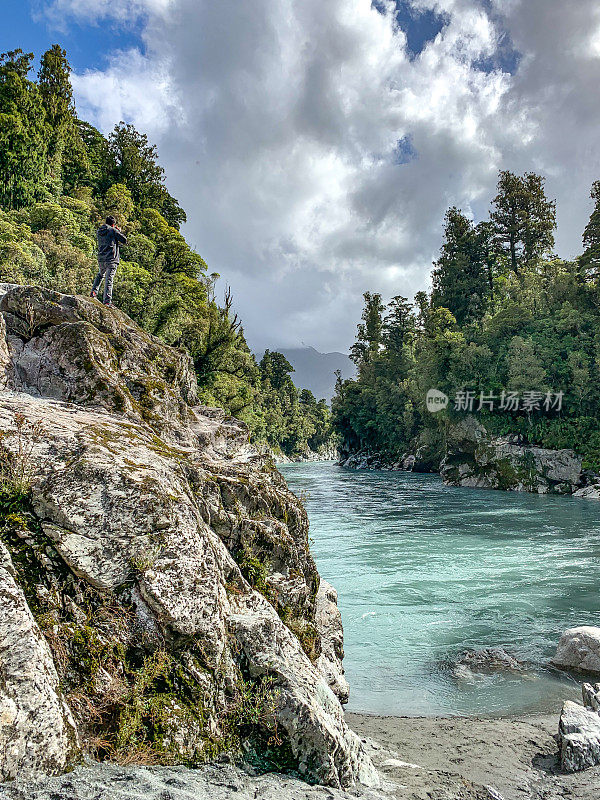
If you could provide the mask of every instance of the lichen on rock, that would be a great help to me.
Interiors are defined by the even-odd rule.
[[[59,688],[59,680],[53,661],[50,648],[34,618],[21,588],[7,548],[0,542],[0,600],[2,609],[0,623],[0,781],[41,772],[53,774],[64,770],[79,753],[79,743],[73,718]]]
[[[7,336],[0,336],[0,365],[9,387],[0,393],[0,425],[3,462],[13,464],[26,457],[32,475],[15,514],[4,504],[1,536],[14,561],[13,591],[21,592],[23,615],[30,614],[30,629],[45,653],[49,702],[64,728],[51,765],[40,756],[49,750],[42,736],[31,748],[38,769],[63,770],[78,749],[76,734],[66,736],[71,713],[82,747],[97,758],[146,763],[200,763],[224,749],[242,749],[265,763],[294,771],[305,778],[335,786],[378,782],[374,769],[357,736],[347,728],[336,692],[343,698],[344,684],[331,679],[332,652],[341,670],[341,627],[317,615],[319,577],[309,549],[307,515],[271,461],[249,445],[247,427],[218,410],[195,405],[197,392],[190,356],[146,334],[124,315],[85,298],[67,296],[30,286],[9,289],[0,301]],[[10,778],[10,758],[0,749],[0,769]],[[1,687],[11,666],[4,655],[0,661]],[[44,716],[38,718],[43,734],[50,722]]]

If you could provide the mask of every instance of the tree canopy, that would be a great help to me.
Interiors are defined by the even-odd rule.
[[[218,302],[213,289],[218,275],[210,274],[204,259],[190,246],[179,229],[187,215],[168,191],[156,146],[132,125],[121,121],[107,137],[76,115],[67,53],[56,44],[42,55],[36,81],[32,79],[33,54],[15,50],[0,56],[0,281],[37,284],[68,293],[88,293],[96,267],[96,229],[108,213],[115,216],[128,237],[115,287],[114,302],[151,333],[176,346],[187,347],[194,361],[203,403],[220,406],[247,421],[254,439],[292,456],[327,443],[332,436],[328,405],[295,388],[290,375],[292,368],[281,354],[267,351],[259,365],[247,346],[240,320],[234,312],[231,292],[226,290],[223,302]]]
[[[595,206],[583,234],[584,253],[573,263],[553,256],[556,204],[546,197],[543,177],[530,173],[520,176],[501,171],[489,218],[476,224],[455,206],[446,211],[441,252],[433,267],[431,293],[418,292],[413,303],[399,296],[384,304],[379,295],[364,293],[365,305],[352,353],[359,368],[356,380],[339,380],[332,408],[334,426],[348,450],[365,449],[387,453],[392,459],[425,443],[441,452],[447,421],[455,415],[453,399],[464,396],[493,433],[520,433],[533,443],[553,448],[574,447],[585,456],[588,466],[600,467],[600,234],[600,180],[593,183],[591,196]],[[512,392],[528,395],[531,407],[504,408],[503,413],[492,413],[488,405],[478,409],[481,396],[496,396],[496,406]],[[432,387],[449,395],[449,412],[432,415],[426,408],[425,395]],[[563,392],[562,407],[545,409],[541,400],[550,392]]]

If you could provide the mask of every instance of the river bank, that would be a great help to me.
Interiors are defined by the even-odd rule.
[[[249,769],[222,762],[196,770],[179,767],[145,767],[92,764],[62,776],[33,782],[20,780],[0,786],[0,799],[8,800],[124,800],[231,800],[343,800],[348,797],[357,800],[470,800],[596,800],[600,794],[600,766],[574,774],[560,773],[555,736],[558,725],[558,708],[556,714],[484,718],[424,718],[386,717],[346,713],[347,722],[361,737],[383,780],[379,789],[356,787],[346,792],[321,786],[311,786],[293,777],[274,773],[255,775]]]
[[[556,739],[559,709],[556,714],[514,716],[502,718],[418,718],[384,717],[348,713],[346,717],[349,724],[360,736],[375,739],[382,750],[375,750],[372,756],[377,767],[387,779],[402,787],[397,796],[409,799],[426,797],[450,799],[483,797],[507,800],[556,800],[567,797],[577,800],[596,800],[600,795],[600,766],[573,775],[560,772]]]
[[[448,425],[443,437],[433,442],[421,443],[422,435],[415,440],[409,452],[393,454],[362,450],[353,452],[341,450],[339,466],[354,470],[405,471],[419,473],[439,473],[445,484],[459,487],[489,489],[547,494],[569,495],[596,500],[600,499],[600,472],[584,467],[582,455],[570,449],[550,449],[534,445],[519,434],[495,436],[472,414]]]
[[[278,465],[298,463],[327,462],[337,462],[339,458],[339,451],[335,446],[323,448],[318,451],[314,451],[309,448],[304,452],[292,457],[286,455],[282,453],[276,453],[272,452],[273,461]]]

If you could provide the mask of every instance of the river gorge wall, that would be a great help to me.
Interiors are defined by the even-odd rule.
[[[570,449],[552,450],[524,443],[519,436],[492,436],[474,416],[470,415],[461,420],[451,423],[440,440],[439,447],[416,441],[412,452],[407,452],[396,458],[366,450],[355,452],[343,452],[339,464],[350,469],[376,469],[439,473],[446,485],[476,488],[531,492],[543,494],[568,494],[589,499],[600,500],[600,474],[582,468],[582,457]]]
[[[308,521],[305,511],[269,458],[249,444],[247,426],[218,410],[198,405],[196,380],[190,356],[145,333],[125,315],[86,298],[69,296],[33,287],[5,287],[0,302],[0,726],[0,780],[66,770],[87,755],[116,762],[196,765],[232,749],[255,763],[295,772],[306,779],[336,787],[378,783],[376,771],[359,738],[346,726],[341,703],[349,694],[342,667],[343,637],[335,590],[320,579],[308,547]]]

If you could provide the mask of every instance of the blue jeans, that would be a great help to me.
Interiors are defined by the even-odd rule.
[[[105,279],[103,302],[107,304],[112,302],[114,278],[118,267],[118,262],[99,262],[99,269],[92,286],[92,292],[97,291],[103,279]]]

